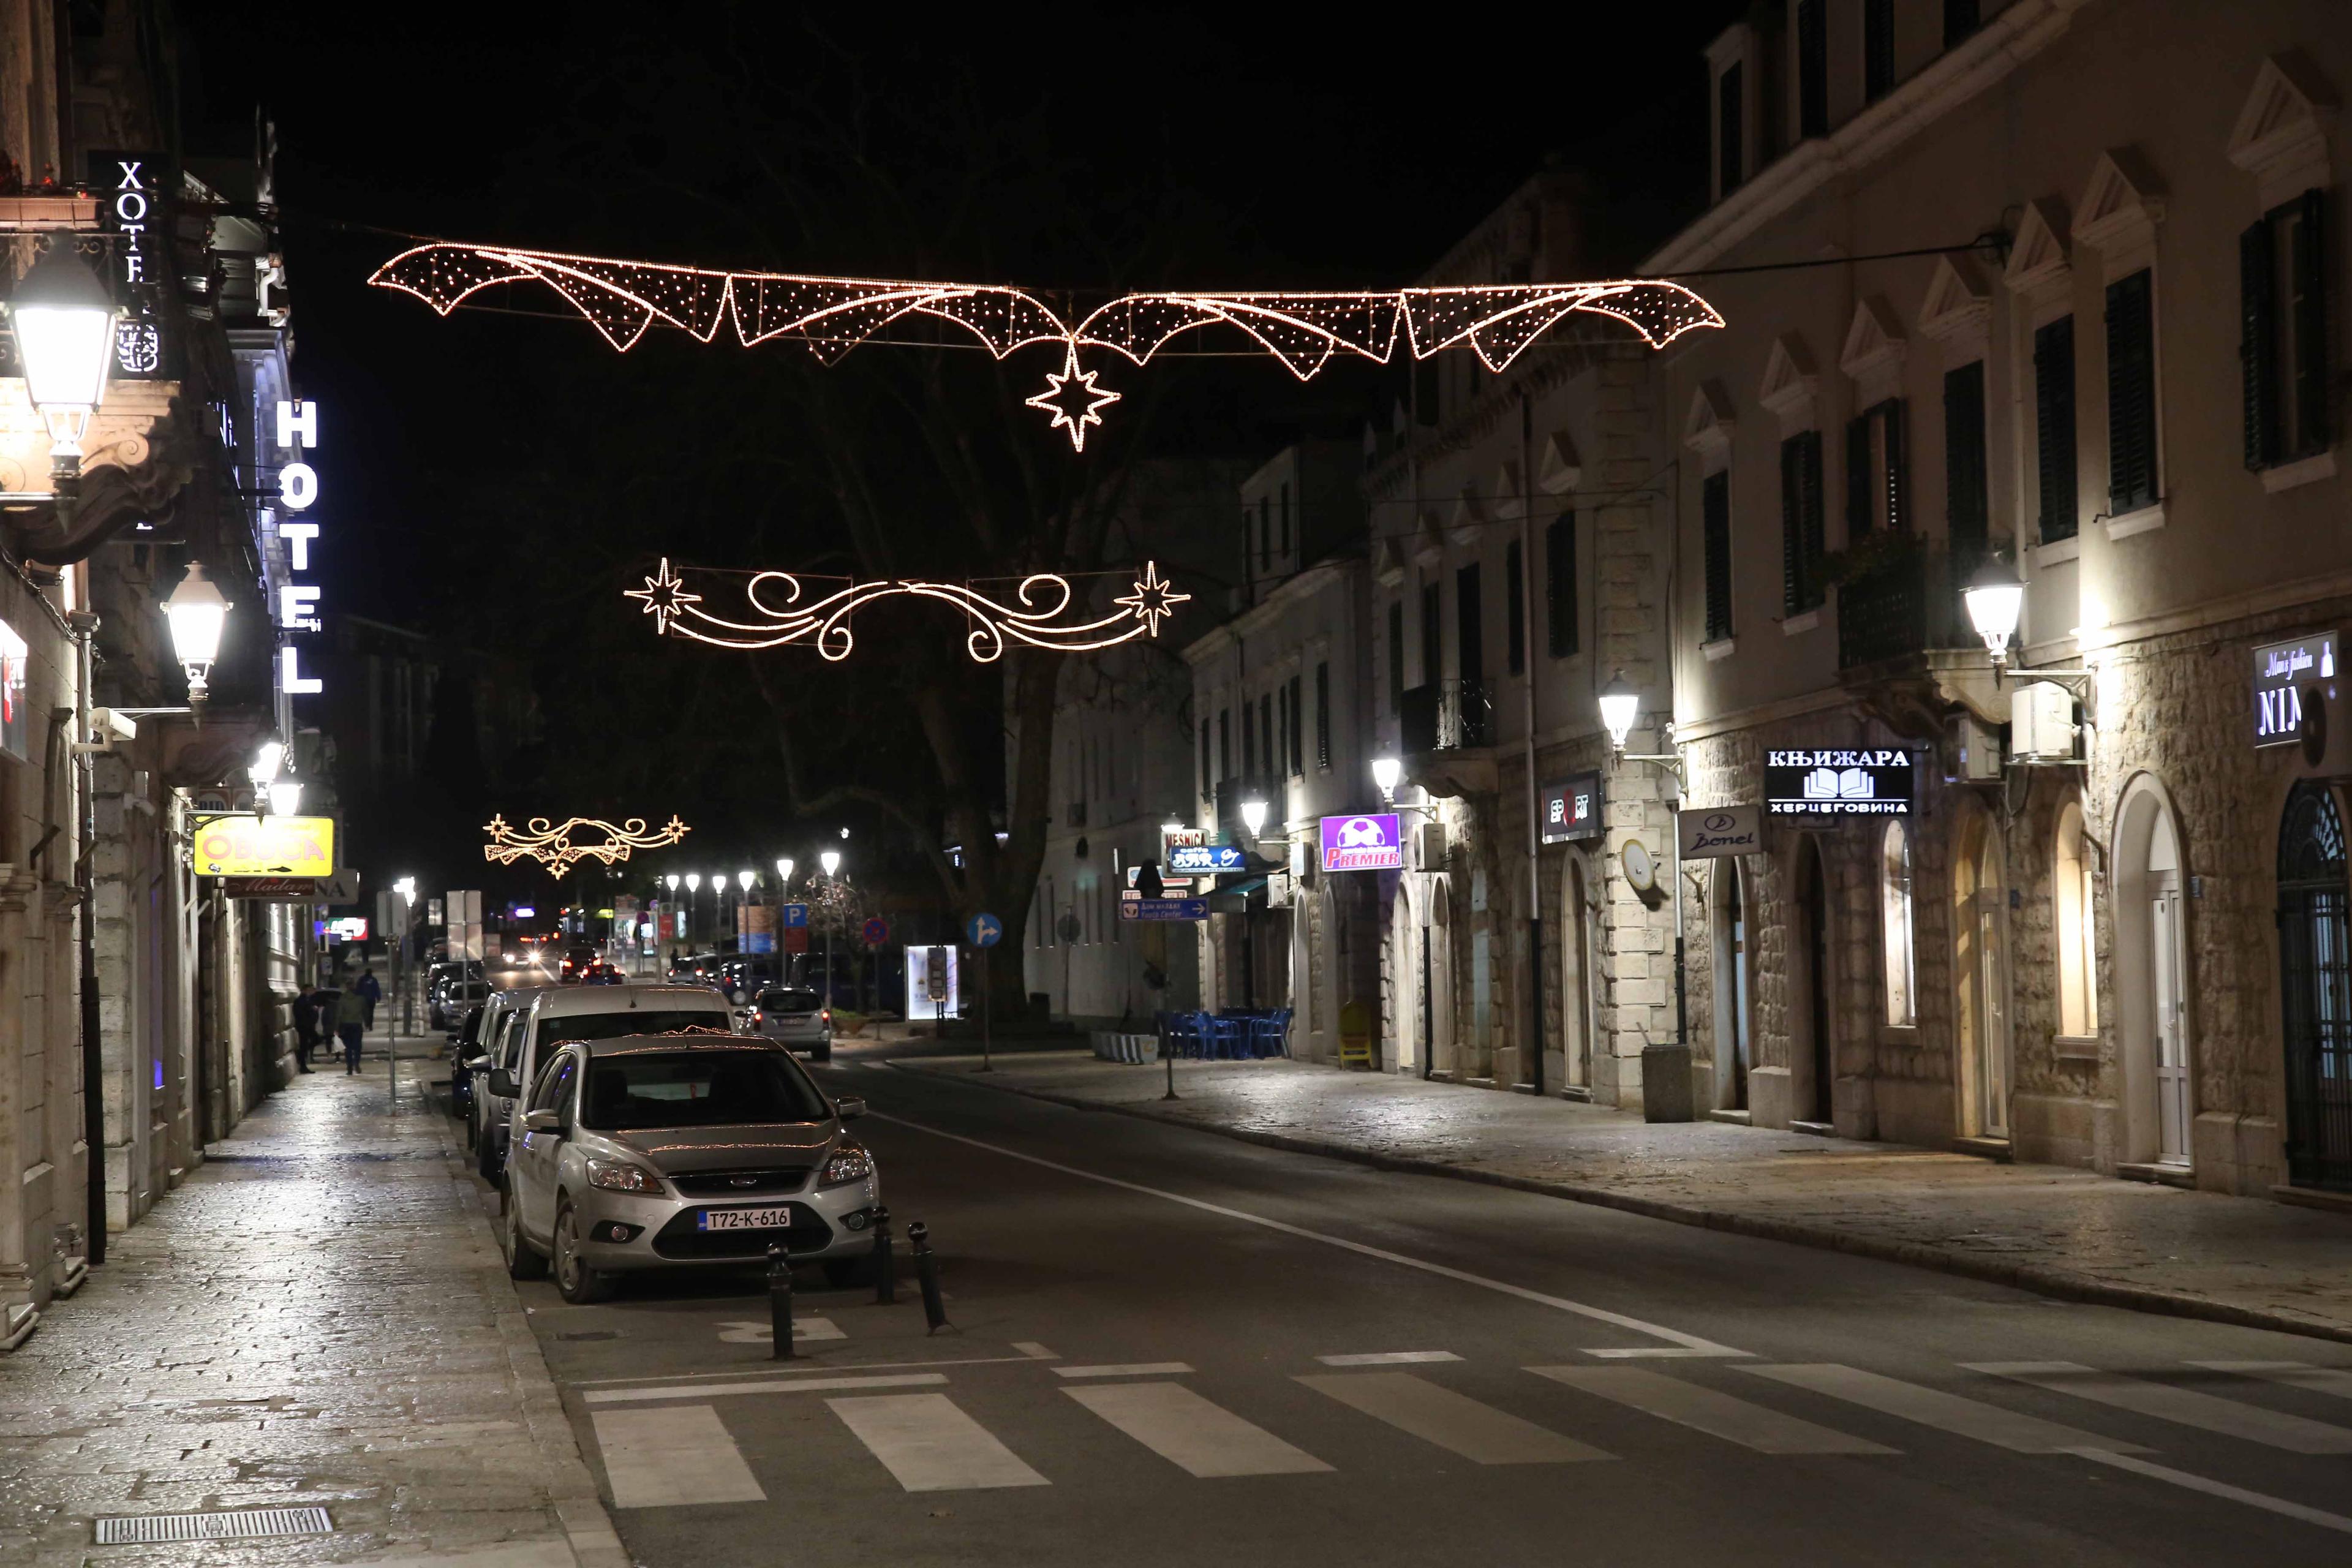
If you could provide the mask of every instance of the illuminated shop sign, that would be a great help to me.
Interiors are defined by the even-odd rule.
[[[1399,815],[1394,813],[1355,816],[1326,816],[1320,819],[1321,866],[1324,871],[1402,869],[1403,862]]]
[[[200,875],[233,877],[286,877],[329,878],[334,874],[335,822],[324,816],[252,816],[239,815],[196,819],[193,833],[192,868]]]
[[[299,456],[318,445],[318,409],[314,400],[278,402],[275,426],[277,447],[289,457],[280,462],[278,476],[281,506],[289,516],[278,521],[276,531],[287,544],[290,572],[306,575],[312,570],[310,549],[320,534],[320,525],[307,515],[318,498],[318,473]],[[320,589],[307,583],[289,582],[278,590],[278,624],[283,631],[317,634],[321,625],[317,614]],[[279,687],[289,695],[315,695],[323,689],[320,679],[302,675],[299,645],[289,639],[279,648]]]
[[[1912,812],[1916,772],[1912,753],[1902,749],[1769,751],[1764,773],[1767,815],[1833,816],[1907,816]]]
[[[2254,719],[2253,744],[2258,748],[2292,743],[2299,740],[2305,706],[2315,688],[2332,688],[2336,676],[2337,636],[2333,630],[2255,648],[2252,689]]]
[[[176,181],[168,156],[156,152],[107,151],[89,154],[87,188],[99,201],[101,226],[116,237],[110,263],[112,291],[124,309],[116,324],[114,376],[124,378],[153,378],[162,374],[163,343],[153,287],[163,270],[169,223],[168,205]]]
[[[29,648],[24,638],[5,622],[0,622],[0,750],[20,760],[29,761],[29,723],[26,707],[26,675]]]
[[[1601,833],[1601,780],[1597,770],[1575,774],[1564,781],[1542,786],[1541,842],[1548,843],[1568,842],[1596,837]]]

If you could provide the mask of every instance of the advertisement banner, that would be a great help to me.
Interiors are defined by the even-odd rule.
[[[1168,870],[1172,874],[1193,875],[1236,872],[1246,867],[1246,852],[1239,846],[1202,844],[1171,847],[1168,853]]]
[[[228,816],[197,818],[194,826],[192,867],[198,874],[213,876],[262,876],[328,878],[334,876],[335,824],[332,818],[315,816]]]
[[[1587,771],[1542,787],[1540,837],[1543,843],[1570,842],[1596,837],[1601,834],[1601,775],[1596,771]]]
[[[1916,794],[1914,756],[1909,751],[1893,749],[1769,751],[1764,773],[1767,815],[1830,816],[1909,816]]]
[[[1399,815],[1391,813],[1354,816],[1329,816],[1320,818],[1321,867],[1324,871],[1403,869],[1403,861]]]
[[[741,937],[741,951],[748,953],[773,953],[776,950],[776,908],[760,903],[744,906]]]

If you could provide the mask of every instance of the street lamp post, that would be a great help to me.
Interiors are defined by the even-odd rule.
[[[836,981],[834,966],[834,939],[833,921],[829,919],[826,923],[825,975],[825,989],[823,1005],[829,1010],[833,1006]],[[828,885],[827,892],[843,858],[839,851],[828,849],[820,855],[819,860]]]
[[[24,277],[10,300],[10,311],[29,398],[42,415],[51,440],[53,486],[61,507],[70,507],[78,489],[83,455],[80,443],[103,394],[113,354],[115,306],[107,288],[77,254],[74,236],[60,233]]]
[[[412,992],[408,983],[406,951],[410,930],[410,917],[416,886],[415,877],[405,877],[396,880],[393,888],[397,899],[398,945],[392,950],[394,955],[394,985],[400,1003],[396,1015],[402,1022],[394,1026],[388,1017],[388,1099],[394,1114],[397,1110],[397,1084],[396,1072],[398,1038],[411,1022]]]
[[[1245,1008],[1255,1008],[1255,958],[1254,922],[1248,908],[1248,895],[1244,891],[1241,914],[1243,957],[1243,1002]],[[1269,811],[1268,803],[1255,795],[1244,800],[1240,808],[1243,824],[1251,841],[1250,853],[1254,856]]]
[[[175,658],[182,664],[192,706],[201,705],[207,696],[209,672],[218,655],[227,613],[233,605],[212,583],[199,562],[191,560],[182,581],[161,605],[168,625]]]
[[[699,873],[690,871],[685,877],[688,892],[687,908],[688,944],[690,950],[695,946],[697,939],[694,933],[696,920],[696,898],[702,879]]]
[[[1678,813],[1685,791],[1685,763],[1679,747],[1664,752],[1627,753],[1623,748],[1639,714],[1640,694],[1619,669],[1597,696],[1603,726],[1609,734],[1615,760],[1650,763],[1668,773],[1674,781],[1675,810]],[[1677,1040],[1687,1048],[1686,953],[1683,910],[1683,876],[1680,862],[1678,825],[1670,827],[1672,889]],[[1672,746],[1673,727],[1670,721],[1661,728]]]
[[[1420,991],[1423,1038],[1421,1043],[1422,1076],[1425,1081],[1433,1076],[1434,1039],[1432,986],[1432,940],[1431,900],[1425,892],[1422,899]],[[1376,786],[1381,792],[1384,805],[1396,807],[1395,792],[1402,778],[1402,761],[1391,754],[1375,758],[1370,764]],[[1403,807],[1427,814],[1426,801],[1420,805]]]

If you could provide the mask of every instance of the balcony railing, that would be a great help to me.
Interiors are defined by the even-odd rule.
[[[1958,584],[1966,579],[1959,563],[1945,552],[1918,547],[1888,552],[1864,571],[1841,584],[1838,590],[1839,658],[1842,671],[1906,658],[1929,649],[1973,646],[1978,640],[1962,627]],[[1965,563],[1973,571],[1976,560]]]
[[[1457,679],[1427,683],[1404,690],[1400,712],[1402,749],[1411,754],[1483,748],[1492,744],[1491,698],[1486,681]]]

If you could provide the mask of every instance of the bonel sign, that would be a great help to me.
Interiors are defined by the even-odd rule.
[[[1754,805],[1687,808],[1677,813],[1678,854],[1684,859],[1726,858],[1760,850],[1762,812]]]
[[[1601,779],[1598,771],[1588,771],[1542,787],[1541,842],[1548,843],[1570,842],[1598,837],[1601,832]]]
[[[2332,631],[2255,647],[2252,690],[2254,722],[2253,745],[2258,748],[2294,743],[2299,740],[2306,695],[2311,686],[2333,682],[2336,677],[2337,635]]]
[[[1767,816],[1862,816],[1910,815],[1916,792],[1916,762],[1910,752],[1895,748],[1769,751],[1764,773]]]
[[[290,877],[331,878],[334,874],[334,819],[321,816],[233,816],[198,819],[194,829],[192,866],[198,874],[230,877]]]
[[[1354,816],[1328,816],[1320,818],[1321,867],[1324,871],[1403,869],[1403,859],[1398,814],[1371,814]]]

